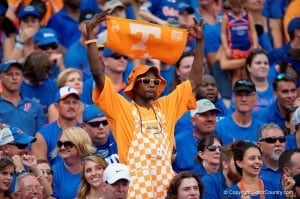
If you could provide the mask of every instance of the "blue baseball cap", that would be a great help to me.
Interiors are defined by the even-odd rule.
[[[36,33],[33,38],[33,39],[34,44],[44,45],[52,43],[59,43],[57,38],[56,33],[53,29],[49,28],[40,28]]]
[[[27,6],[22,7],[19,12],[18,14],[18,18],[21,19],[22,19],[27,16],[30,15],[34,16],[38,18],[40,18],[41,17],[39,11],[37,7],[31,5],[27,5]]]
[[[189,14],[193,14],[195,12],[194,8],[189,5],[185,3],[180,3],[178,7],[179,14],[181,14],[185,12],[187,12]]]
[[[36,138],[25,133],[20,129],[16,127],[10,126],[11,127],[6,127],[0,130],[0,146],[13,142],[20,144],[29,144],[36,141]]]
[[[289,22],[288,27],[288,31],[289,33],[295,31],[296,29],[300,29],[300,17],[298,17],[293,19]]]
[[[65,87],[60,88],[56,95],[55,101],[57,102],[66,98],[71,95],[73,95],[77,97],[79,99],[80,99],[80,95],[77,90],[69,86],[65,86]]]
[[[7,60],[3,62],[2,62],[0,66],[0,73],[7,72],[5,71],[9,70],[9,68],[13,66],[18,66],[16,67],[20,68],[20,70],[23,70],[23,68],[22,64],[18,62],[15,60]]]
[[[86,122],[87,122],[96,118],[103,117],[105,117],[105,115],[98,107],[94,105],[89,105],[91,106],[86,107],[83,112],[83,121]]]
[[[116,52],[108,48],[104,48],[103,52],[102,53],[104,57],[109,57]]]

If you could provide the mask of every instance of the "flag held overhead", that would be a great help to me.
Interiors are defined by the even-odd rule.
[[[183,52],[186,44],[187,38],[188,33],[186,29],[182,29],[154,24],[142,21],[120,18],[109,16],[107,22],[107,40],[105,46],[117,52],[128,56],[134,59],[140,59],[138,58],[147,59],[158,59],[168,64],[173,64],[179,59]]]

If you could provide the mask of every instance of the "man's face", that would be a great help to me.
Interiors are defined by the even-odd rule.
[[[257,96],[255,92],[239,91],[235,93],[233,99],[235,103],[236,107],[236,111],[243,113],[251,112],[256,102],[257,98]]]
[[[156,95],[156,91],[159,84],[158,85],[155,83],[158,79],[159,83],[160,81],[153,71],[149,71],[141,77],[138,77],[135,83],[134,90],[136,91],[134,96],[142,99],[146,101],[155,99]]]
[[[80,101],[75,96],[71,95],[65,98],[66,99],[60,100],[57,104],[56,102],[56,107],[58,111],[59,115],[59,117],[61,117],[67,120],[75,120],[78,114],[78,112],[80,109]]]
[[[19,183],[20,190],[19,191],[17,194],[18,197],[16,198],[25,199],[31,199],[33,198],[38,199],[42,199],[43,197],[43,190],[41,185],[37,179],[33,176],[32,176],[29,175],[22,178]]]
[[[106,199],[127,199],[128,192],[129,188],[129,181],[124,179],[120,179],[122,180],[119,180],[113,184],[103,183],[103,187],[104,193]]]
[[[106,117],[98,117],[83,124],[84,129],[87,131],[90,136],[92,140],[94,145],[101,145],[106,143],[110,132],[110,128],[107,121]]]
[[[292,163],[290,167],[289,167],[287,172],[288,176],[291,176],[292,177],[298,174],[300,174],[300,153],[298,152],[294,153],[291,157],[291,161]]]
[[[214,133],[216,126],[216,112],[213,110],[202,113],[198,113],[192,118],[192,122],[195,128],[196,129],[201,133],[204,135],[205,135],[209,134]]]
[[[296,85],[294,82],[290,81],[279,81],[277,85],[277,89],[274,93],[278,101],[278,105],[283,108],[286,109],[293,107],[295,100],[297,96],[297,92]]]
[[[26,154],[29,152],[28,147],[27,145],[22,144],[18,144],[14,142],[6,144],[1,147],[4,154],[4,155],[9,156],[19,155],[23,156],[21,155]]]
[[[199,88],[199,93],[202,98],[205,98],[215,103],[217,99],[218,92],[215,80],[212,76],[210,76],[207,75],[203,77],[203,80],[201,86]]]
[[[11,66],[7,71],[0,74],[1,76],[1,80],[3,89],[7,90],[9,92],[14,92],[19,91],[19,89],[23,80],[23,75],[21,70],[16,66]]]
[[[265,139],[265,141],[262,141],[258,143],[258,145],[261,149],[263,158],[266,158],[274,161],[278,161],[280,156],[285,149],[285,140],[283,143],[284,138],[284,134],[283,134],[282,130],[275,128],[271,128],[273,129],[266,129],[262,134],[262,138],[260,139]]]
[[[105,58],[105,71],[109,76],[112,73],[122,73],[125,71],[127,64],[127,60],[129,59],[125,56],[118,53],[114,53],[108,57]]]

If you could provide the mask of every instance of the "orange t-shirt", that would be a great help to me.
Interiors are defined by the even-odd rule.
[[[110,79],[106,75],[105,80],[105,85],[101,93],[96,86],[93,92],[93,100],[96,105],[105,113],[107,118],[118,147],[118,151],[120,162],[128,164],[127,156],[131,143],[134,138],[134,133],[135,129],[134,118],[132,114],[133,107],[133,103],[128,101],[121,95],[116,92]],[[196,101],[194,95],[192,91],[191,85],[189,79],[176,87],[176,89],[170,94],[166,96],[160,98],[155,101],[156,106],[160,109],[163,115],[164,121],[165,119],[166,131],[172,147],[174,144],[174,129],[176,121],[187,111],[196,108]],[[139,111],[144,111],[141,107]],[[140,113],[143,115],[145,113]],[[171,162],[171,156],[170,159]]]

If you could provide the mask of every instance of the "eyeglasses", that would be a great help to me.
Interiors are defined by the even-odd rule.
[[[8,143],[8,145],[16,146],[18,149],[24,149],[29,145],[27,144],[22,144],[11,142],[13,143]]]
[[[124,59],[128,59],[128,57],[117,53],[113,53],[113,54],[108,57],[110,57],[118,60],[122,58],[123,56]]]
[[[36,46],[42,50],[48,50],[50,48],[54,50],[58,48],[58,44],[56,43],[49,43],[51,44],[40,45]]]
[[[142,81],[142,83],[146,85],[150,83],[150,82],[155,85],[159,85],[161,81],[160,79],[154,79],[143,77],[142,78],[138,78],[136,81]]]
[[[269,137],[258,140],[261,142],[265,142],[271,144],[273,144],[277,142],[277,140],[281,143],[285,143],[286,139],[284,136],[280,136],[282,137]]]
[[[87,122],[87,124],[94,128],[99,127],[101,123],[104,127],[105,126],[108,125],[108,121],[106,120],[102,120],[104,121],[97,121],[91,122]]]
[[[63,146],[65,147],[63,148],[69,149],[73,147],[74,145],[74,143],[70,141],[66,141],[64,142],[58,141],[57,143],[57,147],[60,148]]]
[[[48,175],[53,175],[53,171],[50,169],[45,169],[47,170],[41,169],[40,170],[43,175],[47,174]]]
[[[43,186],[39,185],[29,185],[27,186],[23,187],[25,188],[21,188],[29,192],[32,192],[33,190],[34,189],[39,192],[43,190]]]
[[[276,76],[276,80],[289,79],[293,79],[294,77],[292,73],[288,72],[284,73],[281,73]]]
[[[222,148],[222,146],[218,146],[210,145],[212,146],[208,146],[205,148],[212,152],[216,151],[218,148],[220,152]]]

